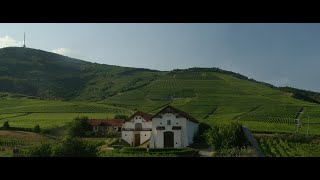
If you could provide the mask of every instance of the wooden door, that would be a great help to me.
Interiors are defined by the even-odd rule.
[[[139,146],[140,144],[140,134],[135,134],[135,146]]]
[[[169,147],[174,147],[174,133],[172,132],[166,131],[168,132],[164,132],[164,148]]]

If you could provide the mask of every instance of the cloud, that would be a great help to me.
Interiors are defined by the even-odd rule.
[[[65,55],[70,54],[71,50],[72,49],[66,48],[59,48],[52,50],[53,53],[62,54],[60,55]]]
[[[17,46],[21,47],[23,44],[23,42],[22,41],[18,41],[7,35],[5,36],[0,37],[0,48],[9,47],[17,47]]]

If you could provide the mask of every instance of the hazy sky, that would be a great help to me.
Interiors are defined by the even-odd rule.
[[[32,48],[46,50],[89,61],[107,64],[134,67],[139,67],[162,70],[170,70],[179,68],[200,67],[218,67],[240,73],[254,79],[282,86],[286,85],[320,92],[320,24],[200,24],[103,24],[35,24],[0,24],[0,48],[8,46],[22,46],[23,32],[26,32],[26,46]]]

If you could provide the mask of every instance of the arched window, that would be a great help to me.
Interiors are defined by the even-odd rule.
[[[136,123],[135,126],[135,130],[142,130],[142,123]]]
[[[167,120],[167,125],[171,125],[171,120]]]

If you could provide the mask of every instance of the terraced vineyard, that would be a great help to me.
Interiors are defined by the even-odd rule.
[[[123,107],[132,110],[141,110],[151,113],[155,113],[160,110],[163,106],[169,104],[189,113],[200,121],[208,124],[221,123],[227,123],[231,121],[239,121],[256,131],[285,132],[295,132],[294,118],[299,111],[304,106],[310,106],[314,104],[291,98],[288,94],[265,86],[254,82],[244,80],[231,76],[215,72],[201,71],[203,72],[194,72],[190,71],[186,72],[170,72],[165,76],[160,77],[144,87],[134,90],[120,93],[112,97],[100,102],[100,103]]]
[[[274,105],[272,106],[268,105],[266,106],[258,107],[249,112],[244,114],[237,118],[238,120],[245,121],[254,121],[271,123],[288,124],[295,124],[294,119],[295,117],[302,107],[301,106],[279,105]]]
[[[62,126],[71,121],[74,117],[83,115],[95,118],[101,118],[112,117],[116,114],[123,114],[130,115],[138,110],[154,114],[169,104],[189,113],[200,121],[211,125],[217,123],[228,123],[232,121],[239,121],[250,128],[254,131],[283,132],[295,133],[294,117],[303,106],[308,107],[315,107],[306,110],[313,118],[308,133],[320,134],[320,124],[315,124],[318,122],[316,118],[320,116],[317,105],[292,98],[286,93],[254,82],[241,79],[222,73],[206,71],[189,70],[187,71],[171,72],[153,79],[146,77],[151,74],[145,74],[139,78],[144,78],[143,83],[127,74],[125,82],[118,79],[119,83],[126,88],[107,98],[101,101],[94,102],[50,101],[35,99],[31,97],[19,97],[14,98],[4,94],[0,100],[0,123],[8,120],[11,126],[26,127],[31,128],[38,124],[43,128],[51,128]],[[303,127],[299,130],[303,133],[307,132],[304,119],[306,114],[302,116]],[[126,87],[126,81],[130,83]]]

